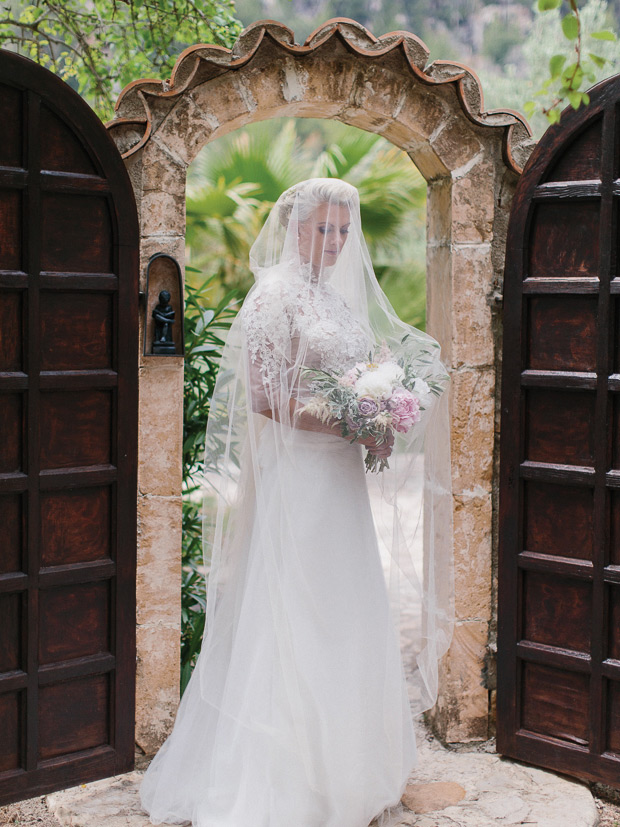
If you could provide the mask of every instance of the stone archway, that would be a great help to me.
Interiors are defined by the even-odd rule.
[[[169,82],[137,80],[122,91],[109,129],[126,160],[140,212],[142,280],[150,254],[162,251],[184,261],[186,168],[206,143],[250,122],[283,116],[333,118],[383,136],[408,153],[428,182],[427,254],[428,330],[439,340],[452,374],[452,428],[457,626],[452,647],[444,661],[434,722],[442,738],[454,742],[488,738],[493,706],[494,574],[497,451],[495,431],[502,278],[508,216],[517,179],[533,147],[527,123],[517,111],[483,111],[483,93],[476,75],[464,65],[439,60],[427,65],[428,49],[415,35],[399,32],[376,38],[354,21],[335,18],[314,32],[301,47],[287,27],[271,21],[259,21],[244,31],[232,50],[206,45],[191,46],[179,58]],[[170,729],[178,701],[180,606],[182,391],[183,359],[140,359],[138,626],[137,743],[147,752],[154,752]]]

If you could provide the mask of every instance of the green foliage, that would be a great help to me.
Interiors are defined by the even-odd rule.
[[[402,299],[414,315],[402,317],[413,324],[423,324],[424,286],[424,252],[426,183],[408,157],[379,136],[335,122],[326,121],[277,119],[251,125],[206,147],[188,170],[187,243],[192,264],[216,278],[221,294],[236,287],[244,294],[253,281],[248,267],[248,252],[272,205],[283,191],[296,182],[312,176],[342,177],[360,190],[362,222],[379,278],[398,295],[397,311],[403,313]]]
[[[201,498],[201,475],[203,471],[205,436],[209,405],[214,388],[225,331],[229,328],[236,311],[234,292],[229,293],[213,307],[213,276],[194,286],[186,283],[185,322],[184,426],[183,437],[183,526],[182,581],[181,689],[181,693],[185,689],[200,649],[204,628],[206,601],[202,543]]]
[[[25,55],[50,69],[76,88],[104,120],[112,116],[116,97],[126,84],[141,77],[169,77],[176,59],[186,46],[196,43],[211,43],[230,47],[242,27],[234,15],[234,0],[77,0],[33,0],[29,3],[0,2],[0,46],[12,45]]]
[[[613,67],[613,60],[600,53],[600,47],[596,52],[588,51],[584,54],[584,46],[588,39],[615,43],[617,39],[615,33],[608,29],[595,29],[584,25],[585,8],[579,9],[576,0],[567,0],[568,12],[560,17],[562,0],[538,0],[537,8],[540,13],[553,13],[555,17],[551,17],[550,22],[559,22],[559,27],[565,41],[573,45],[571,55],[574,59],[567,64],[568,55],[560,53],[553,55],[549,60],[548,75],[534,94],[534,98],[543,98],[538,102],[532,99],[525,102],[523,109],[530,119],[537,113],[543,114],[551,125],[560,122],[562,109],[568,104],[574,109],[578,109],[580,105],[589,103],[589,96],[581,87],[591,85],[599,79],[601,70]]]

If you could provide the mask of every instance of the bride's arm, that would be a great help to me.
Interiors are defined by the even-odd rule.
[[[341,426],[337,420],[325,423],[306,412],[298,412],[303,406],[295,399],[290,399],[289,404],[289,420],[294,426],[303,430],[330,434],[349,439],[349,437],[343,437]],[[373,437],[356,440],[372,453],[380,458],[387,458],[392,452],[394,438],[392,433],[388,432],[386,440],[379,445]],[[260,414],[276,421],[281,421],[277,411],[275,412],[268,408],[259,411]]]

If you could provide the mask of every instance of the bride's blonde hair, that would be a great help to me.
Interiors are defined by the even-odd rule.
[[[278,202],[278,216],[280,223],[284,226],[288,225],[294,205],[297,205],[297,219],[303,221],[309,218],[316,207],[325,202],[347,205],[358,195],[355,187],[339,179],[331,178],[314,178],[294,185],[280,195]]]

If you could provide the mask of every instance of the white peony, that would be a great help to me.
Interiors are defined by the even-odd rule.
[[[392,385],[401,384],[405,375],[403,369],[395,362],[389,360],[378,365],[376,372],[387,379]]]
[[[359,397],[369,396],[376,399],[390,396],[392,391],[392,384],[391,380],[377,370],[365,372],[355,383],[355,391]]]

